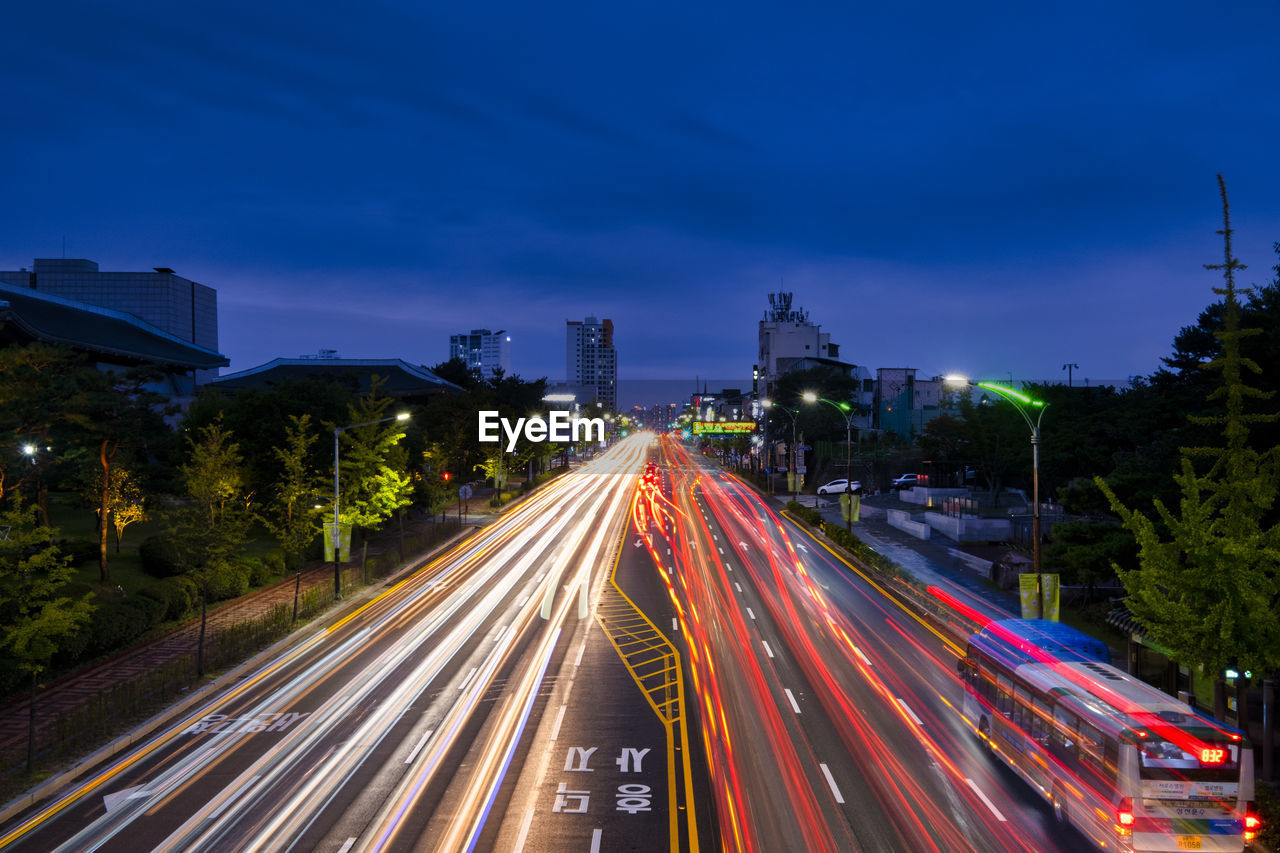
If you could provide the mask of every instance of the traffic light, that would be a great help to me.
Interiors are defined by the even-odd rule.
[[[451,477],[451,473],[446,471],[442,475],[443,479],[446,483],[450,481]]]

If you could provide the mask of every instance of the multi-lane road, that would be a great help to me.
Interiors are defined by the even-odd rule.
[[[209,702],[178,718],[138,749],[92,771],[0,830],[0,846],[21,850],[580,851],[1077,850],[1081,840],[1055,830],[1049,810],[981,748],[954,711],[960,693],[953,642],[901,608],[834,553],[791,523],[744,485],[677,444],[642,433],[549,485],[464,543],[270,656]],[[641,486],[645,458],[659,462],[659,483]]]

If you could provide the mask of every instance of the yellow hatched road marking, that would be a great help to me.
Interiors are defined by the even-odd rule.
[[[667,731],[667,757],[670,828],[669,842],[672,853],[680,851],[679,824],[679,800],[676,773],[676,742],[681,743],[684,794],[689,849],[691,853],[698,853],[699,845],[693,797],[691,764],[686,716],[683,712],[683,685],[679,654],[667,638],[618,586],[616,577],[622,551],[619,546],[608,586],[604,590],[596,608],[596,618],[610,642]]]

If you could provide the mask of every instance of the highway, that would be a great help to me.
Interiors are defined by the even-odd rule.
[[[652,559],[661,566],[680,619],[711,774],[714,807],[725,850],[886,851],[1042,851],[1087,849],[1082,837],[1054,825],[1050,809],[1023,782],[992,758],[955,711],[962,693],[955,666],[960,650],[953,641],[892,601],[843,559],[783,517],[751,490],[675,441],[662,443],[670,497],[654,501],[649,527]]]
[[[0,846],[17,850],[342,851],[514,849],[518,850],[615,849],[621,838],[652,837],[666,850],[698,849],[698,831],[693,809],[695,769],[676,726],[656,712],[639,676],[614,647],[596,612],[625,598],[611,582],[648,438],[637,436],[548,485],[476,536],[259,667],[139,748],[107,764],[2,830]]]
[[[94,770],[0,831],[0,846],[17,850],[300,851],[673,851],[1046,851],[1083,849],[1080,837],[1057,830],[1048,807],[983,747],[959,717],[955,642],[893,601],[848,563],[779,513],[775,505],[679,443],[641,433],[543,488],[467,541],[279,651],[137,749]],[[641,481],[646,459],[659,464],[656,482]]]

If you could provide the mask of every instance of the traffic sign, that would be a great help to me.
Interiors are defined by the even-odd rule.
[[[473,493],[471,485],[464,485],[459,488],[459,497],[464,500],[469,500]]]

